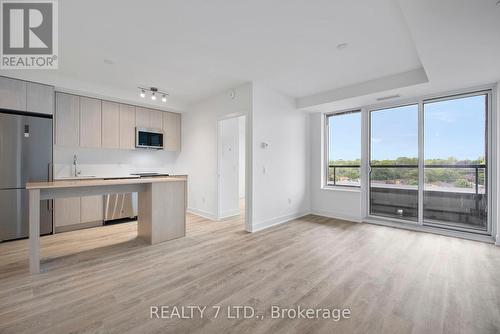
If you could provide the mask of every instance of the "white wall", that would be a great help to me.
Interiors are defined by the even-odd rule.
[[[359,190],[355,189],[343,189],[339,190],[327,189],[322,189],[323,162],[323,149],[324,128],[322,125],[322,113],[312,113],[310,116],[310,132],[311,136],[310,147],[311,155],[310,162],[311,166],[310,183],[311,205],[311,212],[318,215],[335,218],[344,219],[352,221],[361,221],[362,214],[361,205],[361,194]]]
[[[250,83],[234,88],[235,96],[233,100],[227,92],[216,95],[187,108],[182,117],[182,149],[177,160],[177,169],[182,171],[189,175],[188,188],[188,210],[196,214],[212,219],[217,219],[217,135],[217,121],[229,115],[234,114],[250,115],[252,108],[252,84]]]
[[[274,225],[309,213],[309,197],[308,188],[309,170],[308,166],[309,156],[309,142],[308,115],[301,111],[296,110],[294,100],[270,89],[258,83],[253,83],[252,139],[253,146],[252,163],[252,186],[253,190],[252,203],[253,208],[251,230],[254,231]],[[268,143],[268,148],[262,148],[262,143]]]
[[[245,145],[245,133],[246,135],[245,126],[246,126],[245,121],[245,117],[238,117],[239,124],[238,122],[239,130],[239,197],[244,199],[245,195],[245,152],[246,154]]]
[[[240,158],[239,149],[239,138],[240,134],[239,127],[239,119],[234,117],[228,119],[220,120],[218,128],[218,161],[219,203],[218,218],[226,218],[240,214],[239,207],[239,162]]]

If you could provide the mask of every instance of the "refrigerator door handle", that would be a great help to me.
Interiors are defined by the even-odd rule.
[[[53,169],[53,165],[52,163],[48,163],[48,180],[49,182],[53,181],[53,177],[52,175]]]
[[[48,182],[53,181],[52,172],[52,163],[48,163],[48,175],[47,180],[50,181]],[[51,211],[54,209],[50,207],[54,205],[51,205],[53,201],[51,200],[47,200],[47,210]]]

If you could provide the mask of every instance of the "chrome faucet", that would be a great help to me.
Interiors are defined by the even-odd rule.
[[[78,176],[81,172],[82,171],[78,171],[78,161],[76,153],[73,158],[73,163],[74,175],[72,176],[77,177],[78,177]]]

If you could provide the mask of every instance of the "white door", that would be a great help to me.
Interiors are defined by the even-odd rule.
[[[219,189],[219,218],[225,218],[239,214],[239,122],[238,118],[232,118],[219,121],[218,132],[218,167]]]

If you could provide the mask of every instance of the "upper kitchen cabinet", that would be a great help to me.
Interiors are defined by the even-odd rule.
[[[52,115],[54,112],[54,88],[51,86],[14,79],[4,77],[0,77],[0,108],[21,111],[26,111],[34,113],[38,113]]]
[[[163,112],[163,121],[164,143],[164,150],[169,151],[180,151],[181,147],[181,114],[167,112]]]
[[[150,123],[151,118],[149,109],[140,107],[136,107],[135,118],[136,127],[141,128],[150,128]]]
[[[25,81],[8,78],[4,77],[0,77],[0,108],[5,109],[15,110],[22,111],[26,111],[26,104],[27,84]]]
[[[110,148],[115,149],[120,148],[120,105],[117,103],[106,101],[102,101],[102,134],[101,139],[103,148]]]
[[[162,115],[164,112],[157,110],[150,110],[150,128],[157,129],[162,129]]]
[[[161,129],[162,127],[162,116],[163,112],[162,111],[145,108],[140,107],[136,107],[136,127],[142,128]]]
[[[55,129],[55,145],[75,147],[79,146],[80,142],[79,132],[80,124],[80,100],[79,96],[57,92],[56,95]]]
[[[46,114],[51,115],[54,113],[54,87],[37,83],[27,82],[26,105],[26,110],[29,112]]]
[[[161,130],[164,132],[164,151],[180,151],[181,145],[181,114],[166,112],[157,110],[81,96],[56,92],[55,125],[55,144],[62,146],[93,148],[120,149],[126,149],[131,150],[136,149],[135,141],[136,127]]]
[[[80,97],[80,147],[95,148],[101,148],[101,100],[92,98],[84,97]]]
[[[135,138],[136,116],[135,107],[130,105],[120,104],[119,107],[119,149],[135,149]]]

